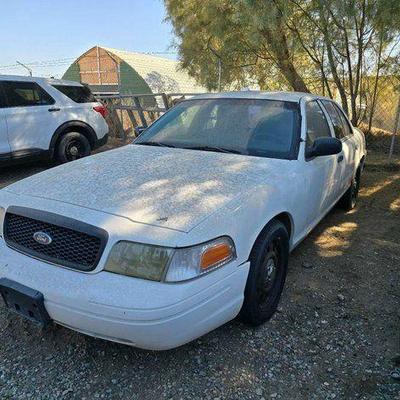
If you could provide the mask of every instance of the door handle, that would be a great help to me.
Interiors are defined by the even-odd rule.
[[[49,108],[48,111],[51,112],[55,112],[60,111],[60,108]]]
[[[344,158],[343,155],[339,155],[337,159],[338,163],[342,162]]]

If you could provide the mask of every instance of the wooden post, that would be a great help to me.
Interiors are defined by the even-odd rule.
[[[131,109],[127,109],[127,113],[131,123],[132,127],[132,132],[136,137],[136,133],[135,129],[138,125],[136,119],[134,115],[134,113]]]
[[[143,127],[147,127],[147,122],[141,105],[138,97],[136,96],[133,97],[133,98],[135,106],[137,109],[141,122]]]
[[[122,128],[123,134],[123,135],[122,139],[125,140],[125,137],[124,122],[123,110],[121,107],[120,112],[120,120]],[[122,107],[123,103],[123,100],[120,94],[119,99],[119,103]]]
[[[165,110],[168,110],[170,108],[169,105],[168,98],[166,94],[164,93],[162,93],[162,98]]]
[[[395,122],[392,135],[390,148],[389,153],[388,161],[390,162],[392,158],[394,150],[395,140],[396,135],[399,127],[400,111],[400,95],[399,98],[396,113]]]
[[[110,108],[110,117],[113,123],[113,124],[117,131],[121,139],[125,140],[125,133],[118,114],[118,104],[114,105],[113,104]]]

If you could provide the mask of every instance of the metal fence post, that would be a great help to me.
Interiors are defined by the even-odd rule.
[[[395,142],[395,138],[398,130],[399,125],[400,113],[400,95],[399,97],[398,103],[397,107],[395,120],[391,142],[390,146],[388,159],[389,161],[390,162],[393,156]]]

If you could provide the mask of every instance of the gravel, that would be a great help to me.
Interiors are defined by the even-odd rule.
[[[180,348],[164,352],[150,352],[89,337],[58,326],[52,326],[43,331],[0,307],[0,399],[211,399],[367,399],[400,399],[399,307],[400,303],[400,172],[381,169],[379,159],[372,169],[367,163],[359,205],[356,210],[348,213],[334,209],[292,254],[286,288],[278,311],[269,322],[258,328],[250,328],[235,320],[199,339]],[[24,166],[0,172],[0,186],[38,171],[45,167]]]

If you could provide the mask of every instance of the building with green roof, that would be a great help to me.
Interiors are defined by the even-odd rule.
[[[142,53],[123,51],[105,47],[95,46],[84,53],[74,61],[64,74],[63,79],[81,82],[89,85],[94,93],[103,95],[160,93],[164,92],[175,93],[205,93],[207,89],[197,84],[195,80],[184,71],[180,69],[178,61]]]

